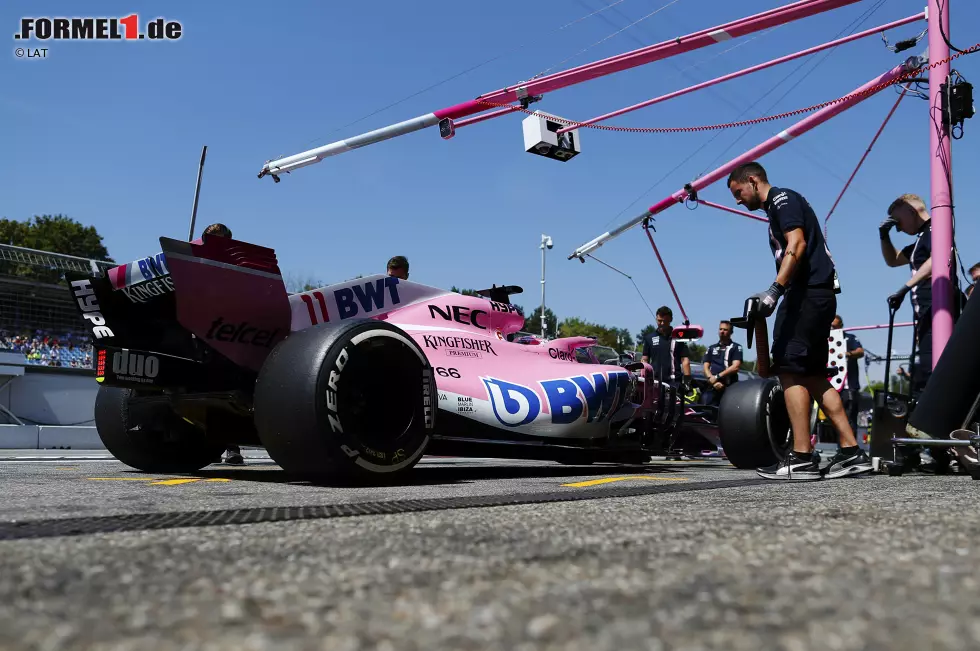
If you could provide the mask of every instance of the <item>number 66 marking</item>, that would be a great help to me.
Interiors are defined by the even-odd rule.
[[[302,294],[301,299],[307,306],[309,313],[311,324],[315,326],[318,322],[316,313],[315,313],[313,301],[310,295]],[[311,294],[315,296],[319,305],[323,321],[325,323],[329,321],[329,317],[323,294],[319,291],[315,291]]]
[[[438,375],[444,377],[460,378],[461,376],[458,370],[454,368],[447,369],[442,367],[438,367],[434,369]]]

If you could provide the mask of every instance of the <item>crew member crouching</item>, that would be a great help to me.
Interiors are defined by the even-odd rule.
[[[738,381],[738,373],[743,360],[743,353],[741,345],[731,339],[733,327],[730,321],[722,320],[719,325],[719,341],[707,349],[703,359],[703,368],[711,388],[704,393],[703,404],[716,406],[720,404],[725,388]]]

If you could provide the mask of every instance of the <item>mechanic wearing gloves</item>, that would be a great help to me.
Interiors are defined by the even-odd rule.
[[[224,457],[225,463],[233,465],[240,465],[244,464],[244,459],[239,446],[235,445],[227,445]],[[232,231],[225,225],[221,223],[214,223],[205,228],[202,235],[214,236],[232,238]],[[221,457],[219,457],[216,463],[221,463]]]
[[[918,358],[913,370],[912,389],[913,398],[920,394],[932,372],[932,355],[931,218],[922,199],[915,194],[903,194],[888,207],[888,216],[879,227],[882,257],[889,268],[909,264],[912,276],[894,293],[887,298],[889,309],[896,310],[900,308],[906,295],[910,293],[916,323],[915,334]],[[902,232],[916,237],[916,241],[899,251],[891,243],[889,232],[893,227]]]
[[[704,405],[719,405],[725,388],[738,380],[738,371],[741,366],[743,359],[742,347],[731,339],[733,328],[731,322],[727,320],[722,320],[719,325],[719,341],[707,349],[703,359],[703,366],[705,374],[712,388],[704,393]]]
[[[648,363],[653,367],[654,376],[657,380],[675,384],[680,381],[684,394],[689,393],[693,385],[691,376],[689,351],[686,343],[678,341],[672,337],[672,310],[666,306],[661,306],[656,312],[657,331],[647,335],[644,340],[641,361]]]
[[[751,211],[764,209],[769,219],[769,241],[777,270],[777,278],[768,289],[751,297],[759,299],[760,314],[764,319],[773,313],[780,298],[785,297],[777,313],[772,335],[772,373],[778,377],[783,390],[793,434],[793,450],[782,461],[769,467],[756,469],[762,478],[784,480],[816,480],[870,472],[872,463],[860,448],[844,411],[842,400],[828,380],[827,370],[831,324],[836,314],[836,294],[840,291],[835,267],[815,214],[804,197],[792,190],[770,186],[765,169],[754,161],[735,168],[728,177],[728,185],[736,202]],[[814,399],[828,417],[839,436],[840,450],[822,470],[811,445],[810,410]]]

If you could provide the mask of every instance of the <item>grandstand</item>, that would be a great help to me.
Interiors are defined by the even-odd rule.
[[[90,331],[71,298],[64,276],[65,271],[97,274],[115,265],[115,263],[0,244],[0,351],[23,353],[25,364],[32,365],[79,368],[92,368],[92,348]]]

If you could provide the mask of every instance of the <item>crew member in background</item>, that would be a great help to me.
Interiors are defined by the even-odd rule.
[[[860,389],[859,366],[857,360],[864,357],[864,350],[862,345],[855,335],[845,332],[844,334],[846,351],[845,356],[847,360],[847,387],[844,393],[845,397],[844,403],[848,421],[856,434],[858,428],[857,419],[859,411]],[[831,326],[832,330],[843,329],[843,322],[840,315],[836,315]]]
[[[971,284],[969,284],[965,292],[967,299],[971,296],[975,285],[980,279],[980,262],[978,262],[969,269],[969,273],[971,277]]]
[[[727,320],[722,320],[719,325],[719,341],[707,349],[703,359],[703,366],[705,374],[711,387],[704,395],[704,405],[719,405],[725,388],[738,381],[738,373],[743,360],[743,354],[742,347],[731,339],[733,328],[731,322]]]
[[[912,398],[918,397],[932,373],[932,315],[931,272],[932,267],[931,250],[931,217],[922,199],[915,194],[904,194],[891,203],[887,211],[888,217],[879,226],[882,257],[889,267],[909,265],[911,276],[900,288],[887,299],[888,306],[893,310],[900,309],[906,294],[910,293],[916,326],[914,335],[918,357],[913,369]],[[891,242],[889,232],[893,227],[906,234],[915,236],[915,242],[898,251]]]
[[[244,464],[244,459],[239,446],[235,445],[227,445],[224,457],[224,462],[233,465],[240,465]],[[225,225],[221,223],[215,223],[206,227],[202,235],[232,238],[232,231]],[[221,463],[221,457],[218,457],[217,463]]]
[[[817,480],[870,472],[871,461],[860,447],[847,419],[840,396],[828,381],[827,370],[830,328],[836,313],[839,285],[835,267],[815,213],[805,198],[793,190],[771,186],[764,168],[755,161],[735,167],[728,179],[728,186],[736,202],[751,211],[764,209],[769,220],[768,239],[777,270],[776,279],[767,290],[751,297],[759,301],[759,315],[764,319],[773,313],[780,298],[786,295],[776,315],[772,333],[772,372],[779,377],[793,434],[793,449],[781,462],[756,471],[763,478],[779,480]],[[826,467],[821,468],[811,442],[810,413],[814,399],[839,435],[839,450]]]
[[[663,382],[681,383],[685,394],[689,392],[692,386],[690,364],[690,354],[686,343],[678,341],[672,337],[672,310],[666,306],[661,306],[656,312],[657,331],[647,335],[644,340],[641,361],[648,363],[653,367],[655,378]]]
[[[402,256],[394,256],[387,262],[387,275],[390,276],[396,277],[402,280],[408,280],[409,274],[409,264],[406,257]]]

